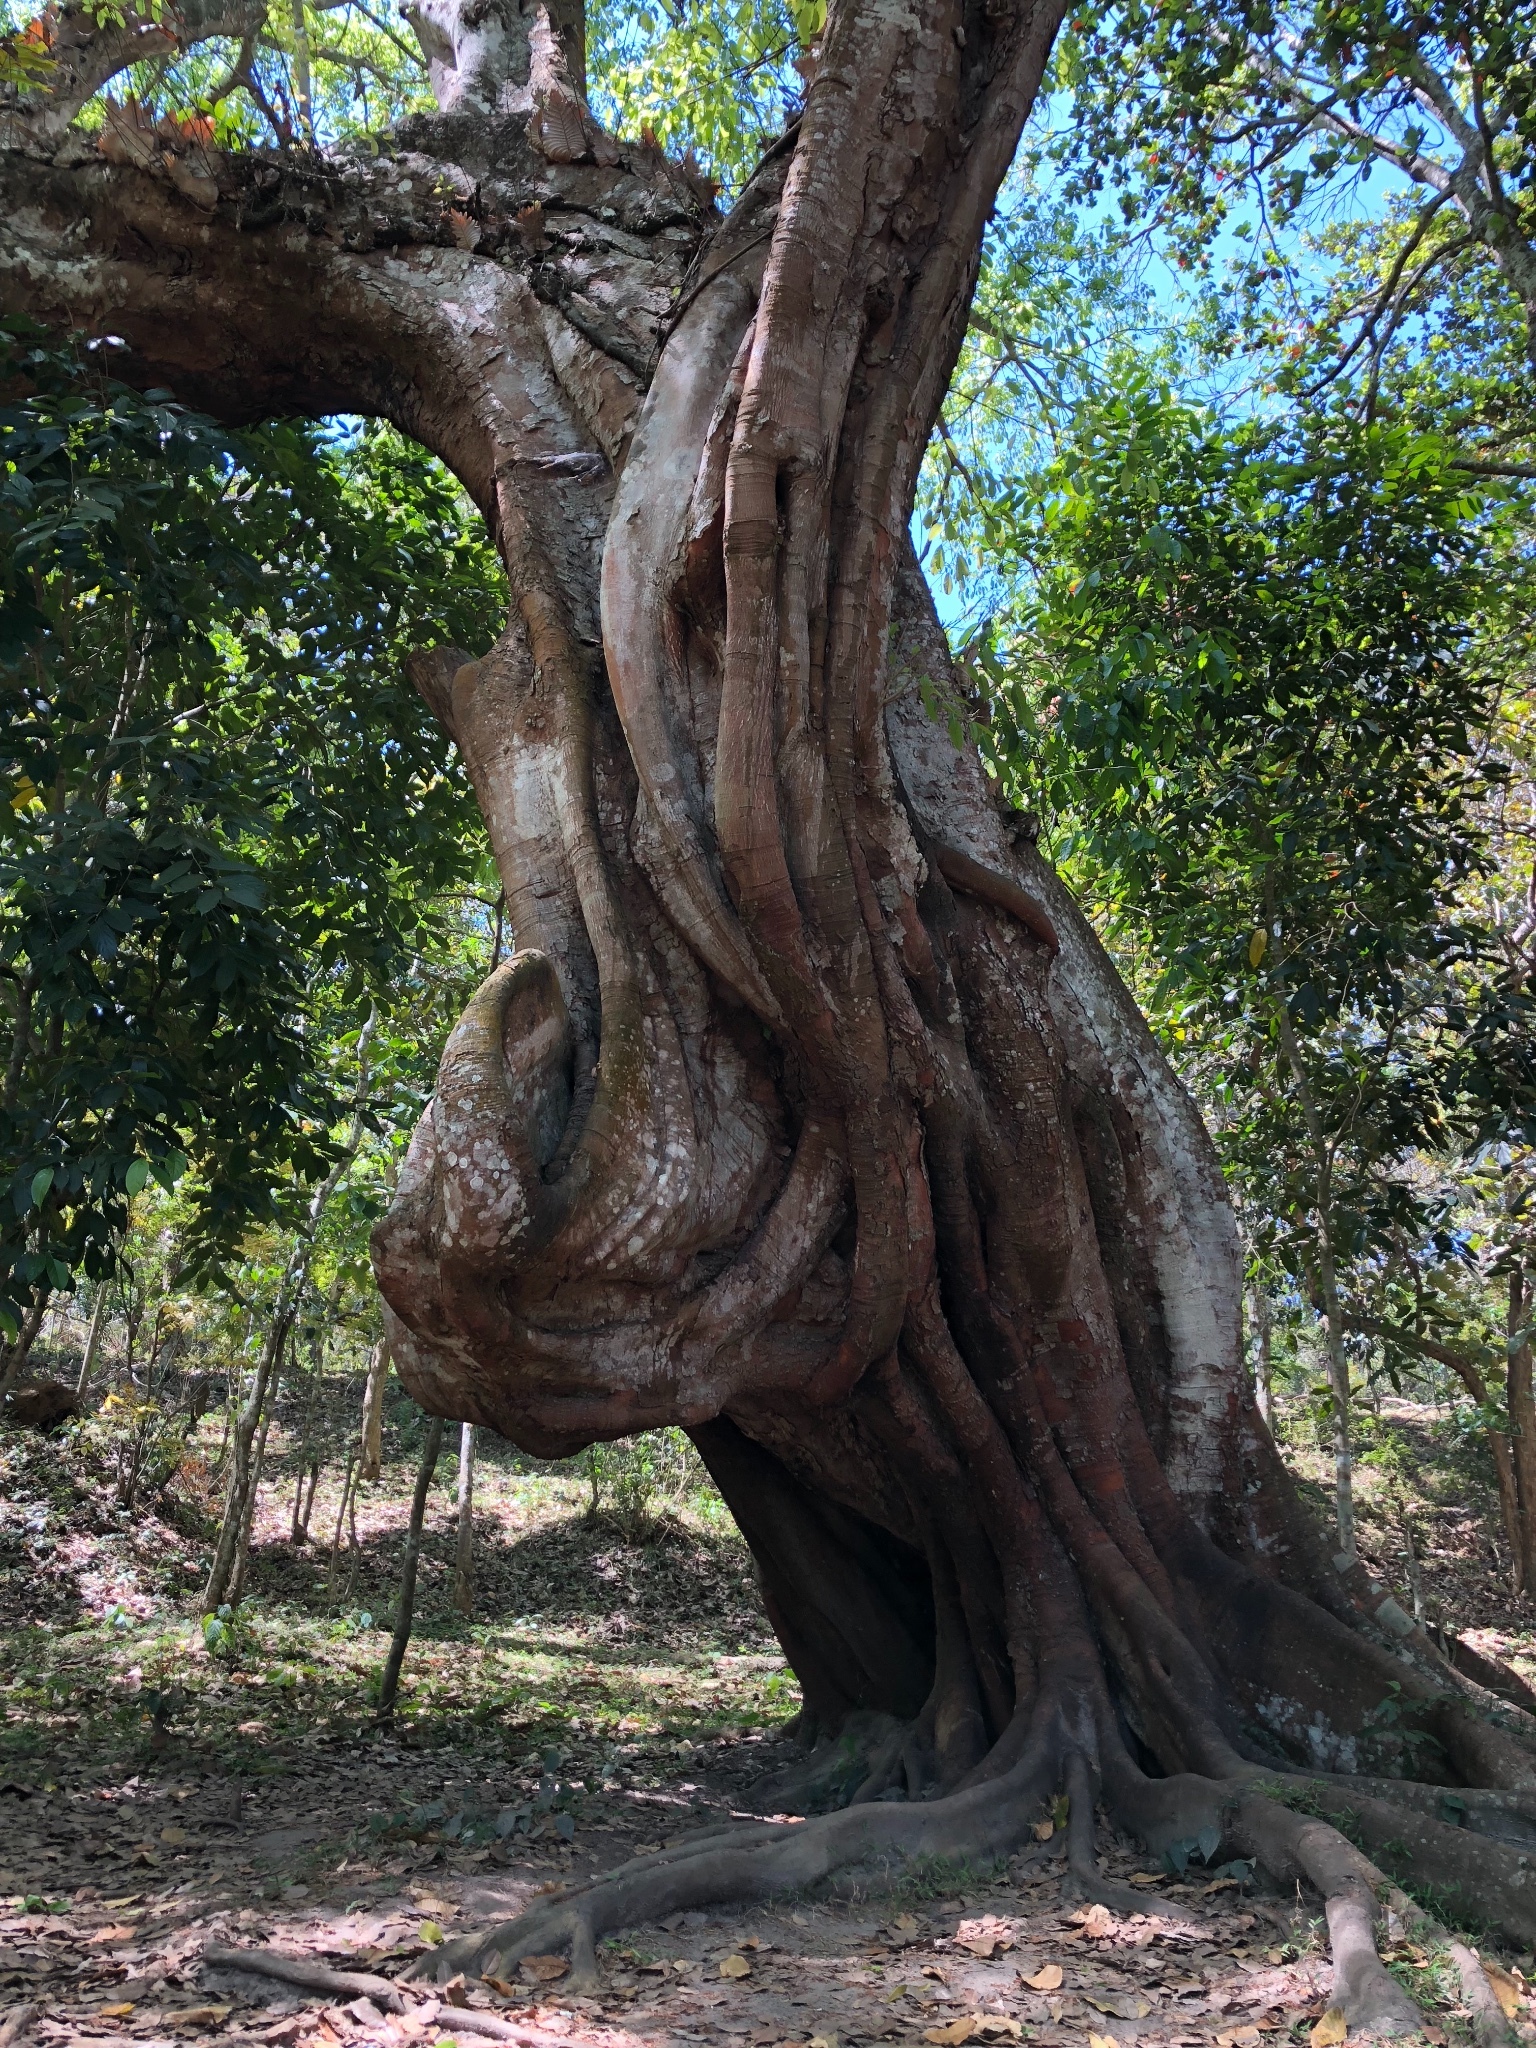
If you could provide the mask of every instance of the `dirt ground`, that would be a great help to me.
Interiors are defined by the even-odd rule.
[[[641,1543],[588,1516],[579,1478],[488,1460],[477,1491],[477,1614],[467,1621],[448,1606],[454,1516],[446,1461],[430,1513],[419,1622],[397,1719],[382,1729],[370,1709],[413,1465],[401,1442],[330,1567],[340,1473],[323,1480],[307,1545],[288,1540],[292,1477],[274,1455],[242,1618],[210,1646],[194,1597],[208,1542],[186,1485],[125,1512],[114,1501],[112,1468],[87,1446],[0,1431],[0,2015],[27,2015],[9,2042],[473,2043],[515,2037],[525,2048],[894,2043],[932,2048],[1020,2040],[1085,2048],[1251,2048],[1306,2039],[1329,2003],[1323,1932],[1301,1899],[1254,1895],[1242,1878],[1149,1870],[1129,1843],[1104,1842],[1106,1867],[1144,1889],[1148,1914],[1123,1921],[1080,1903],[1064,1887],[1059,1831],[997,1869],[909,1863],[875,1890],[855,1886],[634,1928],[600,1950],[601,1992],[573,1997],[550,1961],[444,1994],[404,1981],[396,1993],[310,1992],[204,1961],[207,1947],[266,1949],[382,1979],[399,1979],[448,1935],[516,1913],[526,1900],[741,1810],[753,1784],[799,1755],[784,1731],[799,1702],[758,1602],[745,1546],[707,1499],[681,1504]],[[1431,2042],[1469,2039],[1453,1973],[1436,1953],[1401,1943],[1388,1958],[1429,2012]],[[1194,1910],[1191,1924],[1158,1916],[1170,1897]]]

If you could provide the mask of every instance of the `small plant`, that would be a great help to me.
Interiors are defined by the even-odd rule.
[[[609,1521],[625,1543],[641,1545],[653,1536],[665,1510],[708,1487],[707,1476],[696,1451],[682,1429],[669,1428],[589,1446],[582,1465],[590,1490],[588,1519]]]

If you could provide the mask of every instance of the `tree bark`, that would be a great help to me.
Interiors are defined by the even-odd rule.
[[[83,1401],[88,1389],[94,1367],[104,1325],[110,1289],[108,1281],[103,1280],[99,1285],[87,1334],[76,1391],[77,1398]]]
[[[373,157],[239,156],[22,131],[0,163],[0,286],[11,309],[124,335],[128,372],[237,419],[290,410],[383,412],[453,465],[494,531],[513,593],[507,629],[487,653],[426,649],[411,671],[462,757],[488,826],[513,943],[456,1026],[373,1253],[397,1372],[423,1406],[551,1457],[664,1423],[688,1427],[750,1543],[821,1754],[842,1754],[841,1811],[682,1844],[440,1954],[434,1968],[500,1973],[519,1955],[568,1944],[579,1980],[601,1934],[629,1920],[911,1855],[982,1857],[1014,1846],[1060,1785],[1075,1786],[1074,1881],[1128,1911],[1091,1856],[1092,1792],[1154,1852],[1207,1831],[1329,1899],[1345,2010],[1373,2022],[1383,1993],[1365,1951],[1382,1876],[1316,1812],[1343,1778],[1366,1838],[1526,1942],[1536,1931],[1514,1843],[1536,1837],[1532,1723],[1455,1671],[1357,1563],[1336,1571],[1290,1486],[1242,1370],[1239,1240],[1209,1137],[1079,909],[923,701],[961,694],[908,534],[918,466],[962,338],[984,229],[1050,55],[1060,0],[834,0],[802,112],[723,219],[691,171],[604,135],[583,102],[576,17],[423,0],[421,32],[444,110],[408,121]],[[1461,1784],[1458,1830],[1417,1774]]]
[[[1514,1547],[1516,1589],[1522,1591],[1536,1583],[1536,1401],[1533,1397],[1532,1345],[1528,1336],[1517,1342],[1530,1317],[1532,1297],[1522,1268],[1517,1267],[1509,1274],[1507,1332],[1509,1342],[1506,1401],[1518,1501],[1518,1545]]]
[[[474,1579],[474,1425],[461,1423],[458,1471],[456,1559],[452,1598],[453,1607],[466,1617],[473,1615],[475,1602]]]
[[[383,1447],[382,1432],[383,1404],[389,1369],[388,1344],[381,1338],[374,1346],[370,1354],[363,1400],[360,1442],[360,1477],[374,1482],[381,1476]]]
[[[445,1423],[439,1415],[429,1419],[411,1506],[392,1639],[381,1680],[377,1711],[380,1721],[393,1715],[402,1668],[412,1631],[421,1541],[427,1499],[441,1451]]]

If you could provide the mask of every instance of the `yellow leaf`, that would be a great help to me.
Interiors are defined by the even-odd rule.
[[[118,2018],[125,2017],[135,2011],[135,2002],[130,2001],[121,2003],[104,2006],[98,2009],[98,2016],[106,2018]]]
[[[1268,941],[1268,933],[1262,928],[1258,928],[1252,933],[1248,947],[1248,957],[1251,968],[1258,968],[1264,956]]]
[[[986,2040],[1016,2040],[1022,2037],[1022,2025],[1016,2020],[998,2015],[982,2014],[977,2021],[977,2032]]]
[[[1032,1829],[1035,1839],[1042,1841],[1050,1840],[1055,1831],[1054,1823],[1049,1817],[1034,1823]]]
[[[1500,1967],[1483,1961],[1481,1965],[1506,2019],[1515,2017],[1520,2005],[1521,1990],[1515,1979]]]
[[[1343,2012],[1337,2007],[1330,2007],[1310,2031],[1310,2048],[1337,2048],[1346,2040],[1348,2029]]]
[[[420,1924],[418,1931],[422,1939],[429,1945],[435,1947],[445,1939],[443,1929],[436,1921],[428,1919]]]
[[[1046,1963],[1038,1972],[1031,1976],[1024,1977],[1022,1981],[1030,1988],[1040,1992],[1049,1992],[1059,1989],[1063,1982],[1063,1971],[1060,1965],[1055,1963]]]
[[[1089,2039],[1090,2048],[1120,2048],[1118,2041],[1113,2037],[1096,2033],[1090,2032]]]
[[[933,2048],[960,2048],[960,2044],[966,2042],[976,2030],[975,2016],[965,2015],[942,2027],[932,2028],[925,2031],[923,2038],[926,2043],[933,2044]]]
[[[729,1979],[740,1979],[749,1975],[751,1966],[746,1957],[740,1954],[731,1954],[723,1959],[719,1965],[719,1973],[721,1977]]]

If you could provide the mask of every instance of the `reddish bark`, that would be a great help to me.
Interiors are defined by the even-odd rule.
[[[1400,2024],[1385,1978],[1368,1967],[1372,1867],[1327,1824],[1287,1809],[1349,1790],[1369,1836],[1529,1941],[1536,1931],[1518,1850],[1536,1836],[1528,1718],[1458,1675],[1355,1565],[1341,1577],[1301,1513],[1242,1375],[1237,1236],[1208,1138],[1090,929],[979,767],[921,707],[955,689],[947,648],[906,537],[917,467],[962,335],[982,231],[1048,57],[1058,0],[835,0],[805,110],[723,221],[688,174],[597,129],[562,45],[574,23],[433,3],[428,38],[444,113],[410,122],[377,162],[114,151],[15,122],[0,173],[0,273],[12,306],[125,335],[131,372],[240,418],[283,407],[383,411],[454,464],[495,530],[514,594],[507,631],[483,659],[440,647],[416,660],[416,681],[457,743],[487,820],[516,946],[457,1025],[375,1254],[398,1372],[423,1405],[552,1455],[662,1422],[689,1426],[759,1558],[768,1606],[805,1691],[807,1740],[840,1735],[841,1782],[823,1744],[807,1778],[844,1809],[794,1828],[752,1827],[665,1852],[447,1957],[459,1969],[568,1941],[579,1973],[602,1930],[703,1899],[809,1881],[846,1861],[1009,1848],[1060,1782],[1074,1796],[1073,1873],[1101,1897],[1088,1824],[1094,1790],[1156,1850],[1208,1829],[1331,1899],[1342,1997],[1356,2020]],[[1464,1790],[1450,1827],[1425,1773]]]

